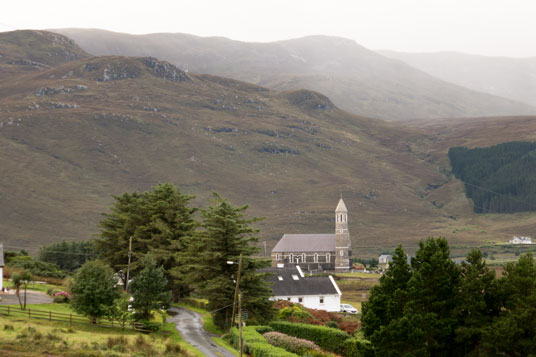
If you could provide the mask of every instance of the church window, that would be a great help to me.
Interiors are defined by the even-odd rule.
[[[327,253],[326,256],[326,262],[328,262],[329,264],[330,260],[330,253]]]
[[[342,257],[344,254],[343,250],[340,250],[340,256]]]
[[[314,255],[314,262],[317,263],[318,263],[318,255],[316,252]]]
[[[304,252],[302,255],[302,262],[305,263],[306,261],[306,255]]]
[[[289,258],[289,262],[292,263],[294,260],[293,254],[290,254]]]

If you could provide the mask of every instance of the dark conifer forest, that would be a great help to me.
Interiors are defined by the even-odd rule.
[[[469,149],[465,147],[454,147],[449,150],[449,157],[453,174],[465,183],[466,195],[473,200],[474,211],[478,213],[507,213],[536,210],[536,142],[507,142],[490,147]]]

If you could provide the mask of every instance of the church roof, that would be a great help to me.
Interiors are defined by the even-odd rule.
[[[342,198],[340,199],[335,211],[337,212],[342,211],[346,211],[346,212],[348,211],[346,206]]]
[[[277,253],[288,252],[330,252],[335,251],[335,234],[284,234],[272,251]]]
[[[339,293],[336,287],[334,286],[335,282],[328,277],[304,277],[302,273],[296,268],[269,268],[261,270],[261,272],[270,273],[266,278],[272,285],[273,295],[275,296],[326,295],[337,294]]]

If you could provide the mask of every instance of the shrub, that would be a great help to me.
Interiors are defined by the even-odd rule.
[[[66,296],[62,295],[57,295],[59,296],[55,296],[53,300],[54,303],[66,303],[68,302],[68,298]]]
[[[294,357],[298,355],[287,351],[281,348],[269,344],[263,336],[257,331],[255,326],[247,326],[242,329],[242,332],[244,352],[254,357]],[[239,334],[238,329],[233,327],[230,331],[232,339],[233,346],[238,349],[239,345]]]
[[[267,332],[271,332],[274,330],[269,326],[259,325],[261,326],[255,326],[255,329],[258,333],[263,334]]]
[[[179,344],[173,343],[167,343],[166,346],[166,353],[173,354],[184,352],[182,348]]]
[[[14,329],[13,325],[4,325],[4,330],[9,330],[13,331]]]
[[[335,321],[329,321],[326,323],[326,327],[335,328],[339,328],[339,326],[337,322]]]
[[[20,255],[22,256],[17,256],[11,259],[8,265],[13,268],[18,268],[28,270],[32,275],[36,275],[42,277],[61,278],[65,278],[65,273],[59,270],[57,266],[53,264],[44,262],[38,261],[29,256],[24,256]]]
[[[108,337],[106,345],[108,349],[113,349],[118,352],[122,352],[120,353],[126,352],[128,341],[124,336],[119,336],[117,337]]]
[[[347,333],[351,335],[353,335],[355,332],[360,326],[360,325],[359,321],[353,320],[355,321],[344,321],[340,323],[339,322],[338,328]],[[327,326],[330,327],[332,326]]]
[[[278,316],[279,320],[280,319],[288,320],[290,317],[294,317],[297,319],[302,319],[311,318],[314,316],[299,305],[292,305],[294,306],[290,306],[286,307],[279,311]]]
[[[374,356],[374,352],[371,345],[370,341],[362,339],[355,338],[351,338],[346,340],[343,344],[343,354],[346,356],[353,356],[372,357]]]
[[[322,348],[326,350],[340,354],[343,352],[343,342],[351,337],[347,333],[337,329],[321,326],[298,323],[292,323],[280,321],[275,321],[269,324],[274,330],[296,337],[297,337],[311,341],[315,343]]]
[[[268,332],[262,335],[267,341],[269,343],[277,347],[280,347],[290,352],[296,353],[301,356],[302,355],[309,351],[321,349],[317,345],[310,341],[304,339],[300,339],[295,337],[289,336],[279,332]]]

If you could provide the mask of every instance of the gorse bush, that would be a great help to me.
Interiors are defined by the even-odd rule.
[[[320,350],[319,346],[312,342],[307,340],[294,337],[278,332],[268,332],[262,335],[267,341],[269,343],[277,347],[281,347],[290,352],[295,353],[299,355],[303,355],[307,352],[314,350]]]

